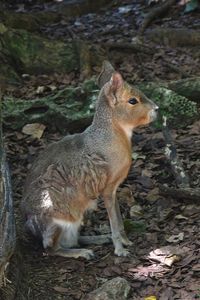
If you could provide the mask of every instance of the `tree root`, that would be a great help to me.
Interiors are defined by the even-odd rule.
[[[107,42],[102,45],[103,48],[103,46],[107,48],[107,50],[113,49],[120,50],[124,49],[127,50],[132,50],[134,52],[142,52],[146,54],[153,54],[154,52],[155,51],[151,48],[145,45],[138,39],[139,40],[131,43],[109,42]]]
[[[177,47],[188,46],[186,47],[193,46],[199,46],[200,44],[200,30],[195,30],[184,28],[178,29],[170,28],[166,29],[158,28],[160,29],[155,29],[148,32],[146,35],[148,39],[156,43],[160,43],[169,46],[173,47]]]
[[[139,35],[142,36],[145,30],[153,20],[163,15],[169,10],[172,5],[176,3],[176,0],[168,0],[161,5],[153,9],[148,13],[144,19],[142,24],[139,30]]]

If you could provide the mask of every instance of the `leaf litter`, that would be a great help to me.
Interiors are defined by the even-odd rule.
[[[130,248],[131,258],[119,258],[114,256],[112,244],[92,247],[96,254],[96,259],[90,262],[71,259],[55,258],[44,255],[40,245],[29,237],[18,236],[19,244],[23,259],[23,279],[20,283],[16,300],[27,299],[66,299],[70,300],[81,299],[88,293],[98,287],[112,277],[120,276],[125,278],[131,283],[132,289],[129,299],[164,300],[169,299],[192,300],[200,298],[200,281],[199,277],[200,267],[199,203],[184,203],[180,201],[164,197],[159,194],[158,184],[167,184],[174,187],[174,179],[170,172],[170,168],[164,156],[163,140],[161,131],[148,128],[143,128],[135,131],[133,139],[134,143],[133,165],[125,182],[120,188],[118,195],[123,218],[128,220],[129,236],[134,243]],[[68,39],[69,30],[65,30],[67,25],[77,36],[101,44],[108,41],[116,41],[122,38],[128,41],[132,39],[141,21],[140,17],[143,6],[140,1],[125,0],[119,17],[118,10],[123,5],[115,6],[104,14],[89,14],[66,22],[62,20],[53,26],[41,29],[45,34],[56,38],[57,32],[62,32],[63,37]],[[197,50],[184,48],[180,49],[159,46],[153,57],[143,54],[133,54],[125,55],[112,51],[112,56],[127,80],[131,82],[157,79],[161,80],[174,79],[180,79],[181,75],[168,70],[162,60],[162,56],[169,60],[176,57],[175,65],[183,64],[189,75],[200,75],[198,65],[192,55]],[[42,132],[41,136],[32,134],[32,137],[20,131],[11,131],[7,127],[4,132],[8,159],[11,167],[17,224],[21,222],[19,215],[19,205],[21,200],[22,188],[28,169],[32,163],[35,156],[49,143],[58,140],[62,137],[60,133],[50,132],[49,128]],[[200,128],[200,120],[183,129],[173,129],[173,136],[178,152],[190,177],[192,187],[199,186],[200,170],[199,156],[200,150],[199,136]],[[79,85],[81,76],[77,71],[69,74],[58,74],[33,76],[26,74],[22,88],[11,88],[7,91],[18,97],[30,99],[46,95],[53,90],[69,85]],[[107,233],[109,226],[106,211],[100,201],[95,217],[89,219],[82,231],[87,234],[99,234],[102,227]],[[193,23],[192,16],[180,15],[182,10],[176,7],[169,19],[163,19],[163,26],[172,25],[179,27],[183,25],[191,27]],[[142,208],[142,213],[136,213],[131,217],[131,209],[134,205]]]

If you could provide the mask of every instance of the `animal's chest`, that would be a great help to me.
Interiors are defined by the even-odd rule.
[[[121,182],[122,181],[127,177],[131,164],[132,161],[131,156],[131,152],[127,151],[122,154],[116,152],[114,153],[113,154],[111,158],[112,162],[110,165],[110,180],[113,181],[117,181]]]

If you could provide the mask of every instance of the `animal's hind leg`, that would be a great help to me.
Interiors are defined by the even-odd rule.
[[[90,244],[100,245],[110,243],[112,241],[111,234],[106,234],[104,235],[88,236],[79,236],[79,239],[78,240],[80,244],[85,245],[92,245]]]
[[[44,247],[50,255],[60,256],[65,257],[72,257],[74,258],[83,257],[87,259],[91,259],[94,255],[92,250],[86,249],[72,248],[77,245],[78,241],[78,225],[74,223],[70,223],[66,222],[66,224],[61,224],[65,226],[60,226],[54,223],[54,224],[49,225],[46,231],[44,232],[43,237],[43,243]]]

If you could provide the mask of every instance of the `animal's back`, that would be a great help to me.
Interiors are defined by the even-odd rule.
[[[80,217],[88,206],[93,206],[90,202],[96,199],[105,185],[107,176],[107,164],[104,158],[99,154],[92,151],[91,147],[87,147],[87,134],[84,133],[71,136],[67,136],[60,141],[52,144],[43,151],[35,161],[30,171],[26,181],[22,205],[23,210],[26,215],[35,214],[37,215],[46,214],[65,218],[76,219]]]

